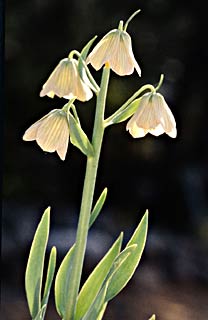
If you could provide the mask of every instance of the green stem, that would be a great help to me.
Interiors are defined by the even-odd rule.
[[[149,90],[153,92],[155,91],[155,90],[154,86],[153,86],[149,84],[143,86],[130,97],[118,110],[105,120],[105,127],[109,126],[109,125],[113,124],[113,119],[122,113],[128,106],[131,103],[144,91]]]
[[[70,279],[70,291],[68,297],[68,302],[65,319],[63,320],[73,320],[76,308],[76,304],[80,283],[86,247],[88,232],[90,216],[92,205],[94,193],[98,165],[104,132],[104,112],[105,108],[107,91],[110,73],[110,68],[105,66],[103,71],[100,90],[97,99],[96,110],[93,133],[92,142],[94,150],[94,155],[87,158],[87,163],[82,198],[79,220],[78,224],[76,240],[75,251],[73,259],[73,266]]]

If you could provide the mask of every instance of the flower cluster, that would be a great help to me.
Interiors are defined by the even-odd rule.
[[[82,101],[89,101],[93,96],[89,79],[86,73],[87,64],[91,64],[98,71],[103,65],[107,65],[118,75],[123,76],[132,74],[135,68],[139,76],[141,76],[141,70],[133,54],[131,38],[123,26],[123,22],[120,21],[118,29],[114,29],[107,33],[98,43],[83,63],[85,67],[80,74],[78,65],[78,61],[74,58],[72,52],[69,57],[61,60],[44,85],[40,93],[41,98],[46,95],[52,98],[56,95],[60,98],[71,99],[76,99]],[[176,125],[175,120],[163,96],[155,91],[153,92],[144,94],[139,100],[137,109],[132,117],[128,122],[126,128],[134,138],[144,137],[148,133],[157,136],[166,133],[172,138],[176,138]],[[66,155],[69,138],[70,129],[65,111],[56,109],[52,111],[34,124],[26,131],[23,137],[24,141],[29,141],[36,140],[38,144],[44,151],[51,152],[57,151],[60,158],[64,160]]]

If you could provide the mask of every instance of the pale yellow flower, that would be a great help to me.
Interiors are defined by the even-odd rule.
[[[54,152],[56,151],[59,156],[64,161],[66,156],[69,140],[69,126],[66,112],[60,109],[54,109],[49,113],[31,126],[27,129],[22,139],[26,141],[31,141],[36,140],[37,144],[40,146],[43,151],[50,152]]]
[[[81,79],[78,70],[78,64],[77,60],[73,58],[69,59],[70,58],[66,58],[61,60],[48,79],[44,85],[40,93],[41,97],[46,95],[52,98],[56,95],[61,98],[62,97],[67,99],[71,99],[75,97],[81,101],[87,101],[92,98],[93,94],[87,83]]]
[[[176,127],[176,123],[173,115],[166,102],[164,98],[161,94],[157,93],[148,93],[144,94],[142,98],[138,100],[139,102],[138,109],[132,117],[128,122],[126,128],[134,138],[138,138],[143,137],[149,132],[153,135],[158,136],[164,133],[168,134],[170,137],[175,138],[177,134]]]
[[[132,43],[129,34],[125,31],[118,29],[114,29],[105,35],[95,47],[89,55],[86,61],[87,63],[91,63],[93,67],[98,71],[104,64],[108,63],[111,69],[116,73],[121,76],[128,75],[132,74],[135,68],[140,77],[141,75],[141,70],[134,56],[132,49]]]

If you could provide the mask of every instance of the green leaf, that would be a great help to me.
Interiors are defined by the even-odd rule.
[[[104,311],[107,304],[105,301],[105,299],[108,283],[106,283],[106,284],[101,290],[99,294],[96,298],[94,302],[89,309],[86,314],[82,319],[83,320],[98,320],[98,317],[101,317],[103,312]]]
[[[148,319],[150,320],[156,320],[156,317],[154,313],[151,317],[151,318]]]
[[[112,246],[106,254],[98,264],[90,275],[89,277],[84,284],[80,292],[78,297],[77,306],[75,314],[75,320],[78,320],[82,318],[93,303],[103,284],[103,283],[107,276],[114,261],[118,254],[119,254],[122,242],[123,234],[122,232],[119,237]]]
[[[71,143],[77,147],[81,151],[86,155],[89,156],[93,155],[93,148],[87,137],[87,136],[82,129],[80,123],[75,120],[75,119],[69,111],[67,115],[68,117],[70,133],[70,139]]]
[[[84,47],[81,52],[81,56],[83,60],[85,60],[91,47],[93,43],[97,37],[97,35],[95,35]]]
[[[81,76],[82,73],[83,65],[82,59],[83,60],[85,60],[91,47],[93,43],[97,37],[98,36],[94,36],[84,47],[81,52],[80,57],[81,55],[81,59],[78,59],[78,70]]]
[[[130,254],[116,270],[111,277],[109,283],[106,296],[106,301],[109,301],[121,291],[132,277],[138,265],[143,251],[145,246],[146,238],[147,234],[148,218],[148,212],[147,210],[139,225],[135,231],[133,235],[129,241],[126,247],[126,249],[131,246],[135,244],[137,245],[136,249]]]
[[[105,312],[107,306],[107,302],[106,301],[103,305],[101,310],[98,316],[97,320],[101,320],[102,319]]]
[[[43,305],[47,305],[49,297],[51,287],[54,276],[55,268],[56,264],[56,260],[57,252],[55,247],[53,247],[50,254],[49,260],[47,273],[45,285],[43,297],[41,303],[42,307]]]
[[[38,313],[34,320],[43,320],[44,318],[44,316],[46,309],[47,306],[45,305],[43,305],[41,309]]]
[[[56,276],[55,283],[55,299],[56,307],[57,311],[62,318],[64,318],[65,311],[66,307],[66,300],[65,300],[68,294],[69,290],[69,280],[71,272],[72,265],[72,261],[75,245],[73,245],[68,252],[64,258],[60,266]]]
[[[79,74],[82,79],[94,92],[98,92],[99,87],[98,86],[91,74],[89,70],[85,61],[88,54],[90,48],[97,37],[96,35],[95,37],[88,42],[82,50],[80,55],[78,59],[78,70]]]
[[[41,296],[42,282],[44,262],[46,248],[48,240],[49,231],[50,215],[50,207],[45,210],[45,211],[35,233],[30,252],[27,264],[25,278],[25,286],[27,299],[30,313],[33,319],[35,318],[39,312],[41,308]]]
[[[119,110],[113,114],[113,115],[109,117],[109,121],[107,118],[106,121],[106,126],[113,124],[119,123],[124,121],[131,117],[137,110],[139,106],[141,99],[142,98],[137,98],[139,99],[136,99],[131,103],[123,110],[119,111]]]
[[[107,195],[107,188],[105,188],[97,201],[93,209],[90,217],[89,228],[90,228],[96,219],[102,209],[103,206]]]
[[[109,280],[119,269],[124,262],[129,256],[129,255],[133,253],[133,252],[137,247],[137,245],[135,244],[127,247],[117,256],[114,262],[107,278],[107,279],[105,280],[110,282]]]

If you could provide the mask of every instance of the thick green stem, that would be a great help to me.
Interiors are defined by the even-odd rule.
[[[74,314],[76,309],[76,305],[77,299],[80,283],[86,247],[88,232],[90,215],[92,207],[98,165],[104,132],[104,114],[108,84],[109,80],[110,70],[106,65],[103,70],[100,89],[97,99],[96,110],[93,133],[92,142],[94,150],[94,156],[88,157],[87,162],[85,178],[83,190],[81,206],[79,219],[77,231],[75,251],[73,261],[73,266],[70,278],[70,291],[68,297],[68,301],[65,320],[73,320]]]

